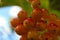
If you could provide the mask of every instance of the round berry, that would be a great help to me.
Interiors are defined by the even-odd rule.
[[[50,14],[48,20],[50,22],[54,22],[58,19],[56,15],[54,14]]]
[[[37,8],[33,10],[32,13],[32,19],[34,19],[36,21],[40,21],[41,16],[41,12],[40,8]]]
[[[40,5],[41,4],[36,1],[32,1],[31,3],[31,7],[34,8],[36,8],[40,6]]]
[[[25,10],[21,10],[18,14],[18,17],[21,23],[23,23],[23,22],[27,17],[27,12],[26,14]]]
[[[58,35],[60,35],[60,19],[59,19],[57,20],[56,21],[57,28],[58,32]]]
[[[18,18],[14,18],[11,20],[11,24],[14,29],[17,25],[21,24]]]
[[[15,29],[16,33],[20,35],[21,35],[25,34],[29,31],[25,28],[24,27],[21,23],[21,25],[17,25],[17,27]]]
[[[36,27],[37,30],[40,31],[44,31],[45,30],[47,26],[45,22],[37,22]]]
[[[50,23],[47,27],[49,33],[54,34],[54,35],[58,33],[58,26],[54,23]]]
[[[41,17],[45,19],[48,19],[49,17],[49,13],[47,9],[42,9],[41,8],[42,12],[41,16],[42,15]]]
[[[24,21],[23,23],[24,27],[25,27],[29,29],[31,29],[34,25],[34,20],[31,19],[33,18],[29,18],[25,20]]]
[[[37,31],[29,31],[28,34],[28,39],[31,40],[37,40],[38,38],[38,36]]]

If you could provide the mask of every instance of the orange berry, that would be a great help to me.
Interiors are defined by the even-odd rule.
[[[34,1],[31,2],[31,7],[34,8],[36,8],[40,6],[40,2]]]
[[[49,33],[53,34],[53,35],[57,34],[59,29],[58,30],[58,26],[54,23],[50,23],[47,27]]]
[[[21,10],[18,14],[18,17],[21,23],[23,23],[23,22],[27,17],[27,12],[26,14],[25,10]]]
[[[42,12],[41,16],[42,15],[41,17],[45,19],[48,19],[49,17],[49,13],[47,9],[42,9],[41,8]]]
[[[56,14],[52,14],[49,16],[53,19],[57,19],[57,15]]]
[[[28,16],[26,11],[25,10],[21,10],[18,14],[18,16],[17,14],[18,18],[13,18],[15,19],[11,20],[11,24],[15,29],[15,30],[18,35],[22,35],[21,36],[20,40],[58,40],[58,36],[60,36],[60,18],[59,20],[55,14],[49,14],[48,10],[46,9],[42,9],[38,6],[40,6],[40,0],[28,0],[26,1],[30,2],[31,6],[33,9],[32,13],[31,14],[31,18],[29,17]],[[42,33],[42,34],[41,35],[41,33]]]
[[[50,14],[52,15],[49,15],[48,21],[50,22],[54,22],[58,19],[56,15],[54,14]]]
[[[23,24],[25,28],[26,27],[27,29],[31,29],[34,25],[34,20],[31,19],[33,18],[29,18],[25,20],[24,20]]]
[[[22,24],[21,25],[17,25],[17,27],[15,29],[16,33],[20,35],[26,34],[28,31]]]
[[[57,19],[56,21],[56,25],[60,27],[60,19]]]
[[[17,25],[21,24],[18,18],[15,18],[11,20],[11,24],[13,27],[14,29]]]
[[[40,21],[41,17],[41,10],[38,8],[37,8],[33,10],[32,13],[32,19],[36,21]]]
[[[38,39],[38,35],[37,31],[29,31],[28,34],[28,39],[31,40],[37,40]]]
[[[60,19],[59,19],[55,21],[57,22],[56,23],[58,31],[58,35],[60,35]]]
[[[45,30],[47,26],[45,22],[37,22],[36,27],[37,30],[40,31],[44,31]]]

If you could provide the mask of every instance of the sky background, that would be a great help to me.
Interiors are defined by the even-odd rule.
[[[19,40],[19,36],[15,33],[15,31],[12,32],[10,25],[10,20],[15,17],[17,17],[17,13],[21,10],[21,8],[17,6],[7,6],[9,7],[4,7],[0,8],[0,40]]]

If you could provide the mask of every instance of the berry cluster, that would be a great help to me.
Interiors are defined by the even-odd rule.
[[[26,0],[31,3],[31,8],[32,6],[33,10],[31,13],[31,17],[28,17],[27,12],[25,10],[21,10],[18,14],[18,16],[17,14],[18,18],[15,18],[11,20],[11,24],[12,26],[15,30],[18,35],[22,35],[21,36],[20,40],[58,40],[58,36],[60,36],[60,19],[58,18],[57,17],[55,14],[49,14],[49,13],[47,9],[43,9],[39,8],[40,4],[40,1],[38,0]]]

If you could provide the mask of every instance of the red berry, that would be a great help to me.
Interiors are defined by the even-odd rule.
[[[18,17],[21,23],[23,23],[23,22],[27,17],[27,12],[26,14],[25,10],[21,10],[18,14]]]
[[[18,18],[15,18],[11,20],[11,24],[13,27],[14,29],[17,25],[21,24]]]

